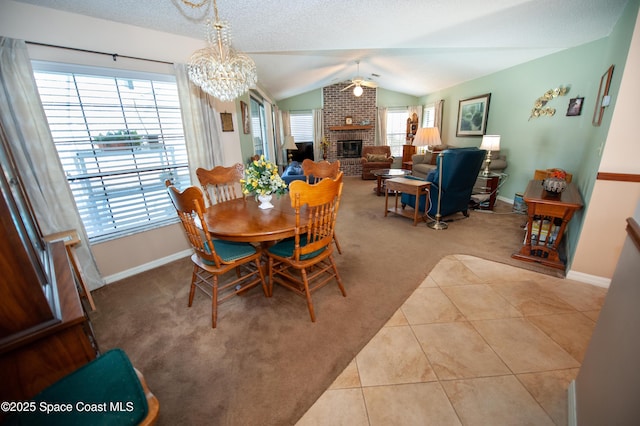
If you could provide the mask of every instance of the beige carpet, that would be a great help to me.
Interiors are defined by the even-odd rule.
[[[344,255],[335,255],[347,293],[343,299],[336,285],[329,285],[313,294],[317,322],[311,324],[304,299],[276,286],[273,298],[265,298],[259,287],[220,306],[217,330],[210,327],[210,300],[199,292],[191,309],[187,307],[191,262],[185,259],[110,285],[92,292],[98,309],[90,316],[101,351],[120,346],[126,351],[160,401],[159,425],[286,425],[295,423],[393,314],[443,257],[452,254],[466,254],[558,276],[558,271],[514,260],[509,256],[521,246],[525,216],[511,213],[511,205],[499,202],[495,213],[472,212],[469,219],[457,214],[447,230],[435,231],[421,223],[414,227],[409,219],[393,216],[384,217],[384,197],[376,197],[372,190],[375,182],[346,177],[337,231]]]

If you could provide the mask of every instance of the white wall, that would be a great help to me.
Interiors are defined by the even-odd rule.
[[[580,271],[580,274],[568,274],[573,278],[579,279],[581,274],[599,277],[612,277],[626,237],[625,225],[627,217],[632,217],[640,199],[640,183],[598,180],[595,184],[572,265],[572,271]],[[637,139],[637,130],[635,126],[637,118],[637,105],[640,92],[640,18],[636,23],[629,50],[627,60],[600,165],[599,172],[603,173],[640,174],[640,143],[631,143]],[[609,206],[616,206],[615,211]]]

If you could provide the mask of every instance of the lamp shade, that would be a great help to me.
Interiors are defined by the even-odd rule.
[[[489,151],[499,151],[500,149],[500,142],[501,136],[499,135],[484,135],[481,144],[480,149],[481,149]]]
[[[289,150],[296,150],[298,149],[295,143],[294,137],[290,135],[284,137],[284,141],[283,148]]]
[[[432,146],[441,144],[441,140],[438,128],[436,127],[429,127],[425,128],[419,128],[413,140],[413,145],[420,146]]]
[[[356,85],[353,90],[353,94],[357,97],[361,96],[363,93],[363,89],[360,85]]]

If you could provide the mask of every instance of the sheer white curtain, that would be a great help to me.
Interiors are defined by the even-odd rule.
[[[443,106],[444,100],[439,100],[434,103],[435,108],[434,109],[434,116],[435,114],[434,123],[434,127],[437,127],[439,130],[441,136],[442,134],[442,126],[443,110]]]
[[[387,144],[386,138],[387,132],[387,108],[383,107],[379,107],[377,113],[378,116],[377,119],[375,137],[375,145],[381,146]]]
[[[314,149],[314,159],[318,162],[323,156],[323,152],[321,144],[321,140],[323,136],[323,109],[312,109],[313,121],[313,127]]]
[[[184,133],[192,185],[198,185],[198,180],[195,172],[198,167],[210,169],[223,163],[223,148],[221,143],[222,137],[220,125],[218,119],[219,115],[214,106],[214,99],[189,81],[187,64],[174,64],[176,79],[182,115]]]
[[[283,139],[282,113],[276,105],[273,105],[274,116],[275,118],[274,127],[276,158],[276,164],[283,167],[286,163],[286,159],[284,159],[284,151],[282,147]]]
[[[91,289],[95,289],[104,285],[104,281],[99,272],[89,245],[85,229],[78,212],[55,147],[37,89],[25,41],[0,37],[0,122],[15,160],[38,223],[42,231],[45,235],[72,229],[77,231],[82,242],[75,250],[87,285]]]

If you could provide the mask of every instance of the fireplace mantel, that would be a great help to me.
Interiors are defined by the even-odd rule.
[[[329,129],[331,131],[343,131],[362,130],[368,130],[373,129],[373,125],[343,125],[341,126],[330,126]]]

